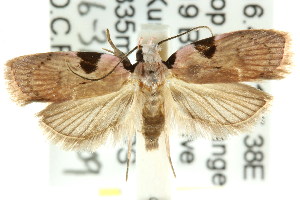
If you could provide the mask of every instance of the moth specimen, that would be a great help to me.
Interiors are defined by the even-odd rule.
[[[193,138],[200,136],[213,139],[219,139],[242,132],[250,128],[268,107],[272,97],[264,92],[239,82],[252,82],[267,79],[281,79],[289,72],[290,58],[290,38],[287,33],[273,30],[243,30],[210,37],[202,40],[197,41],[183,47],[171,55],[166,61],[162,61],[159,55],[160,45],[173,37],[162,41],[156,44],[145,44],[136,46],[136,63],[132,64],[123,52],[116,48],[107,34],[109,42],[114,50],[112,55],[93,52],[54,52],[37,54],[18,57],[7,62],[6,76],[11,94],[15,101],[24,104],[35,102],[51,102],[46,108],[38,114],[42,126],[52,142],[61,144],[64,149],[75,150],[94,150],[111,137],[115,143],[125,139],[128,143],[128,161],[130,157],[131,141],[135,134],[142,134],[145,139],[146,149],[150,151],[159,148],[158,142],[160,135],[165,134],[167,150],[171,166],[169,139],[169,135],[175,130],[186,137]],[[197,27],[187,32],[203,27]]]

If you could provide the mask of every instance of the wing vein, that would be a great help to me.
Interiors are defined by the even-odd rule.
[[[239,111],[248,115],[249,116],[250,116],[249,114],[245,112],[237,106],[235,105],[236,104],[246,109],[250,111],[254,112],[256,111],[248,107],[244,104],[238,104],[238,103],[228,99],[223,100],[225,99],[218,99],[221,101],[226,104],[231,106],[235,109]],[[229,104],[231,103],[235,103],[235,104]],[[227,102],[229,101],[230,103]]]
[[[225,121],[229,123],[232,123],[221,113],[208,101],[206,97],[202,97],[207,104],[211,106],[209,107],[212,107],[215,111],[216,112],[221,116],[224,120]],[[221,121],[215,117],[214,116],[212,113],[208,113],[212,116],[221,124]]]
[[[220,120],[215,117],[207,108],[207,107],[201,104],[197,104],[200,106],[212,117],[218,122],[220,123]],[[190,91],[194,94],[196,94],[205,101],[207,100],[205,99],[204,98],[204,97],[199,94],[194,92],[194,91],[189,88],[185,88],[185,89]],[[187,93],[187,95],[188,95],[195,100],[196,100],[197,103],[197,99],[198,98],[194,97],[195,95],[192,96],[190,93]],[[211,105],[210,103],[209,105]]]
[[[229,109],[227,108],[223,105],[217,101],[214,100],[217,104],[228,112],[233,115],[237,118],[242,121],[243,121],[245,120],[233,112]],[[230,105],[230,106],[239,111],[243,113],[244,113],[243,111],[236,107],[232,105]],[[223,101],[223,99],[218,99],[218,100],[223,102],[225,103],[227,102]],[[249,116],[246,112],[245,114],[247,114]]]
[[[193,109],[186,97],[185,95],[181,95],[185,101],[185,105],[186,105],[191,109],[186,109],[193,119],[196,119],[196,117],[195,113],[190,112],[194,110]],[[175,88],[173,88],[173,92],[175,90],[180,93],[180,91]]]
[[[221,89],[213,88],[208,88],[214,90],[228,94],[231,94],[229,95],[223,95],[227,97],[232,96],[237,96],[242,97],[246,99],[248,99],[261,101],[263,100],[259,98],[255,98],[247,96],[232,92],[226,91],[222,91]],[[234,99],[233,97],[231,98],[226,99],[228,100],[232,101],[230,100]],[[251,105],[260,106],[259,104],[254,104],[254,103]]]
[[[122,95],[123,94],[120,94],[115,97],[111,99],[110,99],[109,103],[102,106],[97,113],[94,118],[90,121],[86,127],[88,127],[80,134],[84,134],[88,129],[89,131],[91,124],[93,124],[99,115],[100,112],[104,109],[110,105],[108,104],[116,103],[116,101],[114,101]],[[108,127],[104,127],[106,128],[102,127],[106,130],[107,130]]]

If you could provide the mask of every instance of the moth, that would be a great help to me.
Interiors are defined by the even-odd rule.
[[[113,55],[94,52],[57,52],[43,53],[18,57],[7,62],[6,75],[10,92],[14,100],[22,105],[34,102],[51,102],[48,106],[38,114],[42,126],[51,141],[60,144],[64,149],[73,150],[86,150],[93,151],[110,138],[115,142],[126,140],[128,144],[127,175],[130,157],[132,137],[136,134],[143,134],[145,141],[145,148],[150,151],[160,148],[158,144],[161,135],[165,134],[165,143],[171,167],[175,175],[170,156],[169,136],[175,129],[181,135],[190,139],[201,137],[213,139],[222,139],[245,131],[252,127],[259,118],[269,107],[272,97],[264,92],[239,82],[253,82],[263,80],[282,79],[290,72],[289,67],[291,63],[290,40],[288,33],[274,30],[243,30],[214,36],[194,42],[181,48],[170,56],[166,61],[162,60],[159,54],[161,44],[174,38],[203,27],[201,26],[160,42],[138,45],[130,53],[136,50],[136,61],[133,65],[124,53],[119,50],[112,42],[107,31],[108,41],[113,49]]]

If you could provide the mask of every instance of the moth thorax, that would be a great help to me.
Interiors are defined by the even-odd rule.
[[[161,58],[159,54],[159,51],[162,49],[156,44],[143,44],[142,49],[143,54],[143,58],[144,62],[154,63],[161,62]]]

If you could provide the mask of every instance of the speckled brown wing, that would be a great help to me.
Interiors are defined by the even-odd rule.
[[[177,130],[182,130],[181,134],[183,134],[193,138],[199,136],[212,139],[218,139],[223,138],[249,130],[266,110],[270,104],[272,97],[264,92],[247,85],[239,83],[228,83],[206,84],[193,84],[173,78],[169,80],[170,98],[166,95],[168,100],[169,114],[168,118],[175,120],[172,124],[174,124],[180,128]]]
[[[288,33],[272,30],[243,30],[219,35],[195,42],[180,49],[170,57],[166,63],[175,77],[190,83],[223,83],[247,81],[255,81],[265,79],[282,79],[289,71],[288,67],[291,62],[289,49],[290,39]]]
[[[120,60],[118,57],[110,55],[93,52],[53,52],[49,53],[45,53],[23,56],[15,58],[7,62],[6,74],[6,78],[8,81],[9,89],[14,99],[21,104],[29,103],[35,101],[60,102],[70,100],[86,98],[104,95],[119,90],[128,79],[130,72],[125,69],[122,63],[120,63],[113,73],[101,80],[96,81],[88,80],[82,77],[93,79],[101,77],[105,75],[117,65]]]

